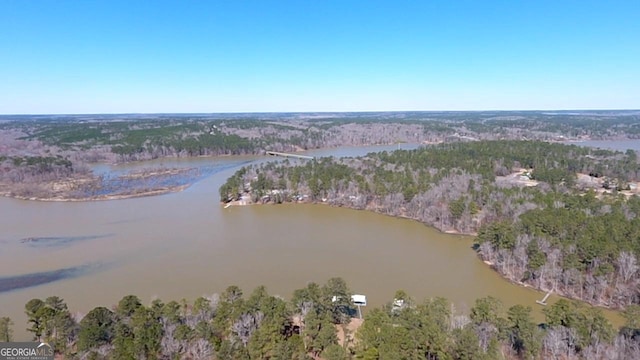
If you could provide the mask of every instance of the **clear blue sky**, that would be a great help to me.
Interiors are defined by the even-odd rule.
[[[407,1],[256,0],[204,1],[126,1],[0,0],[0,114],[164,112],[356,111],[415,110],[553,109],[640,109],[640,1],[566,1],[562,0],[452,1],[421,0]]]

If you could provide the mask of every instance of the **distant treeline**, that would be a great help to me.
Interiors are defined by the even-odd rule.
[[[107,158],[122,161],[142,160],[170,156],[186,156],[259,154],[265,151],[287,151],[342,146],[359,146],[398,143],[447,142],[465,140],[489,140],[512,139],[516,140],[619,139],[640,137],[640,115],[636,112],[584,112],[580,113],[508,112],[407,112],[403,113],[341,113],[316,116],[312,114],[271,114],[230,116],[200,115],[128,115],[110,116],[106,115],[55,117],[40,116],[11,118],[8,122],[0,124],[0,131],[11,131],[12,136],[19,133],[18,140],[37,141],[47,146],[49,151],[72,153],[87,161],[95,161]]]
[[[533,141],[481,141],[425,147],[416,150],[375,153],[364,157],[343,159],[323,158],[300,164],[287,161],[242,168],[220,188],[221,199],[226,202],[249,196],[253,202],[268,202],[272,203],[306,201],[370,210],[389,215],[414,219],[443,230],[477,235],[477,246],[480,256],[510,280],[527,284],[607,307],[622,307],[640,302],[638,275],[640,252],[640,199],[627,191],[638,179],[639,167],[635,151],[624,153]]]
[[[354,318],[356,311],[348,285],[341,278],[332,278],[323,286],[312,283],[295,291],[289,301],[269,294],[264,287],[257,287],[247,298],[237,286],[230,286],[221,294],[198,298],[193,303],[155,300],[146,306],[134,295],[126,296],[114,307],[97,307],[85,314],[72,313],[62,298],[54,296],[44,299],[32,299],[24,306],[33,340],[46,342],[67,359],[238,359],[346,360],[351,359],[472,359],[640,359],[640,307],[632,306],[625,311],[626,325],[616,332],[599,310],[562,300],[544,309],[545,321],[540,325],[533,321],[530,307],[518,305],[505,309],[499,300],[489,297],[478,299],[467,314],[460,313],[443,297],[417,302],[403,291],[397,291],[385,306],[370,310],[362,321]],[[3,316],[0,320],[0,342],[13,340],[11,319]]]

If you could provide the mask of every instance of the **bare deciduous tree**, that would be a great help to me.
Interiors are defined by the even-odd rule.
[[[239,319],[234,322],[232,326],[232,330],[235,335],[242,343],[245,348],[253,332],[259,327],[264,315],[260,312],[252,313],[245,313],[241,315]]]
[[[185,356],[184,358],[192,360],[205,360],[212,359],[214,354],[214,349],[210,342],[204,339],[200,338],[188,343],[185,352]]]
[[[624,251],[619,254],[617,261],[618,269],[623,281],[628,282],[636,273],[640,267],[638,266],[636,258],[634,254]]]

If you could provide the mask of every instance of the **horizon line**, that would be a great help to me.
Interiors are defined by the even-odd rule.
[[[323,114],[346,113],[450,113],[493,112],[576,112],[580,111],[589,112],[595,112],[600,111],[613,112],[617,111],[624,112],[640,111],[640,108],[635,109],[629,108],[585,108],[583,109],[495,109],[473,110],[368,110],[338,111],[320,110],[322,111],[232,111],[210,112],[101,112],[79,113],[8,113],[0,114],[1,117],[8,116],[70,116],[93,115],[189,115],[212,114]]]

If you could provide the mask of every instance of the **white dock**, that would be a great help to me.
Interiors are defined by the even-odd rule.
[[[546,302],[550,295],[551,295],[552,291],[550,291],[552,290],[548,291],[546,295],[544,296],[542,300],[536,300],[536,304],[537,303],[541,305],[546,306],[547,304]]]

